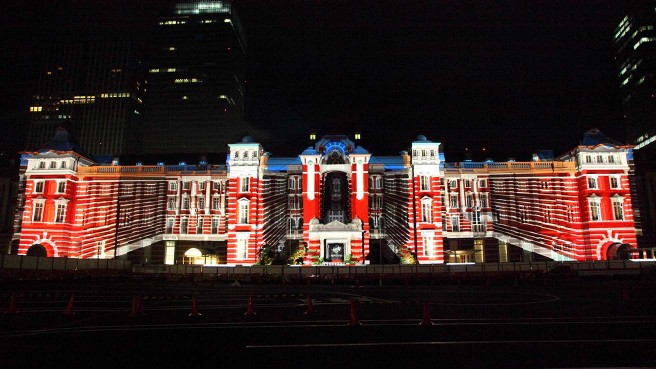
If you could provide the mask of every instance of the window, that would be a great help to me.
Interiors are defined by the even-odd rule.
[[[458,206],[458,195],[456,194],[451,194],[449,197],[449,207],[452,208],[457,208]]]
[[[432,220],[432,203],[430,199],[426,198],[427,199],[422,199],[421,204],[422,218],[421,216],[422,222],[429,222],[429,224]]]
[[[612,164],[615,163],[615,159],[614,155],[610,155],[609,157],[608,155],[608,163]]]
[[[202,234],[203,232],[203,221],[202,217],[198,217],[200,218],[197,218],[196,229],[196,234]]]
[[[420,190],[423,191],[430,191],[430,178],[431,177],[422,175],[421,177],[420,175]]]
[[[46,163],[44,161],[40,161],[42,162],[39,162],[39,164],[38,168],[41,169],[45,169],[46,167]]]
[[[247,200],[245,201],[240,201],[239,206],[239,223],[242,224],[248,224],[249,222],[249,204]]]
[[[465,179],[464,182],[464,187],[466,188],[470,188],[471,186],[471,181],[469,179]]]
[[[218,181],[214,181],[213,183],[212,181],[213,190],[218,191],[220,190],[220,183]]]
[[[167,209],[170,210],[175,210],[175,198],[171,198],[173,197],[169,198],[168,197],[167,204]]]
[[[177,182],[175,181],[170,181],[169,184],[169,190],[173,191],[177,190]]]
[[[240,179],[240,192],[249,192],[249,185],[250,179],[249,177],[245,177]]]
[[[594,221],[598,221],[601,220],[601,212],[599,199],[593,198],[589,199],[590,220]]]
[[[485,179],[480,179],[478,183],[479,188],[486,188],[487,186],[487,180]]]
[[[480,193],[479,196],[480,202],[480,206],[483,208],[489,208],[488,195],[487,193]]]
[[[190,181],[184,181],[183,183],[183,187],[181,187],[185,190],[189,190],[190,188]]]
[[[57,163],[55,161],[51,161],[50,164],[50,169],[56,169],[57,167]]]
[[[66,167],[66,161],[62,161],[60,165],[60,167],[61,169],[65,169]]]
[[[248,158],[248,152],[246,151],[244,151],[242,155],[243,158],[246,159]]]
[[[248,239],[237,239],[237,259],[246,259],[248,256]]]
[[[34,193],[43,193],[44,189],[44,181],[35,181],[35,186]]]
[[[218,210],[220,207],[220,198],[218,197],[214,197],[212,200],[212,207],[214,210]]]
[[[466,196],[466,207],[472,208],[474,205],[473,195],[471,193],[467,193]]]
[[[597,189],[597,179],[593,177],[588,177],[587,180],[588,188],[591,189]]]
[[[182,218],[180,224],[180,234],[184,234],[188,233],[188,219],[186,218]]]
[[[431,236],[423,236],[424,253],[424,257],[425,256],[429,257],[433,255],[433,237]]]
[[[602,155],[598,155],[597,158],[597,163],[602,163],[604,162],[603,157]]]
[[[619,182],[620,184],[619,178],[617,177],[609,177],[610,187],[612,189],[619,189],[620,187]]]
[[[63,223],[65,222],[66,212],[66,204],[64,204],[60,203],[56,205],[55,222],[58,223]]]
[[[105,240],[101,240],[103,241],[97,241],[96,244],[97,248],[98,258],[105,257],[106,249],[106,244]]]
[[[189,198],[187,197],[183,197],[182,202],[182,207],[180,207],[184,210],[188,210],[189,208]]]
[[[206,182],[204,181],[200,181],[199,183],[198,181],[199,189],[201,190],[205,190],[206,186]]]
[[[382,178],[380,176],[376,176],[375,179],[375,188],[379,189],[382,188]]]
[[[567,220],[570,222],[572,222],[574,218],[574,211],[572,206],[567,206]]]
[[[41,222],[42,220],[43,215],[44,203],[42,202],[36,202],[35,201],[34,206],[32,221],[37,222]]]
[[[613,207],[613,214],[614,220],[624,220],[623,202],[623,198],[621,196],[617,196],[612,199],[611,199]]]
[[[586,155],[585,158],[585,163],[592,163],[592,159],[590,155]]]
[[[175,261],[175,241],[165,241],[165,259],[164,263],[167,265],[173,265]]]
[[[173,233],[174,222],[174,218],[167,218],[166,226],[166,230],[165,233],[169,234]]]
[[[457,186],[457,180],[449,180],[449,182],[448,183],[450,188],[456,188]]]
[[[205,207],[205,198],[203,197],[199,197],[198,200],[198,209],[204,209]]]
[[[217,218],[212,218],[211,223],[211,233],[213,234],[217,234],[218,232],[219,223],[219,219]]]
[[[64,181],[59,181],[57,184],[57,193],[65,193],[66,186],[66,182]]]
[[[295,190],[295,186],[296,182],[295,177],[294,179],[293,177],[288,180],[288,188],[293,190],[294,188]]]

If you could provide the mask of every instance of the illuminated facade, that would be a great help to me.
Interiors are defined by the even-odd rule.
[[[225,153],[224,147],[228,144],[239,140],[246,132],[244,116],[244,82],[241,69],[246,49],[246,40],[238,17],[229,1],[210,0],[178,3],[173,15],[160,18],[151,43],[153,52],[150,56],[147,74],[147,92],[141,151],[145,154],[162,154],[163,147],[169,153]]]
[[[24,154],[22,172],[26,185],[21,197],[24,204],[15,236],[19,241],[18,253],[81,258],[108,258],[147,250],[148,262],[254,264],[263,246],[297,247],[306,251],[300,255],[304,262],[335,265],[370,262],[372,245],[396,250],[404,260],[411,254],[421,263],[514,261],[516,253],[557,260],[604,260],[630,257],[636,245],[628,163],[632,148],[607,139],[597,130],[588,131],[581,145],[554,161],[512,162],[445,162],[440,145],[421,136],[398,156],[375,156],[343,135],[324,136],[294,158],[274,158],[250,137],[230,145],[226,165],[99,166],[68,141],[65,130],[60,130],[55,140],[40,151]]]
[[[45,46],[43,50],[42,67],[38,80],[38,85],[31,100],[30,113],[30,124],[27,137],[27,149],[32,150],[40,148],[51,139],[57,127],[65,125],[74,133],[78,141],[91,155],[118,155],[135,153],[137,148],[137,128],[141,123],[143,86],[139,79],[140,63],[130,42],[124,41],[89,41],[72,44],[54,44]]]

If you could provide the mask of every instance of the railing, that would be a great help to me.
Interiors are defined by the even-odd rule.
[[[487,228],[486,225],[487,224],[472,224],[472,232],[477,233],[485,233]]]
[[[84,167],[80,166],[77,171],[81,174],[116,174],[127,173],[131,174],[136,173],[156,173],[179,172],[190,172],[213,173],[223,173],[227,170],[226,166],[220,165],[167,165],[163,166],[94,166]]]
[[[493,172],[498,171],[507,171],[511,170],[518,171],[543,170],[573,170],[577,167],[575,162],[564,162],[555,161],[551,162],[450,162],[443,163],[445,169],[479,169]]]

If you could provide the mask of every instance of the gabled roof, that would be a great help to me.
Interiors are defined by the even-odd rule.
[[[580,146],[595,147],[601,145],[617,147],[618,146],[625,146],[625,144],[620,143],[620,142],[607,137],[599,129],[595,128],[589,130],[585,132],[583,140]]]

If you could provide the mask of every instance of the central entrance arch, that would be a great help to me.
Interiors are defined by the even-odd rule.
[[[613,243],[607,248],[606,253],[606,260],[630,260],[632,251],[631,246],[627,244]]]
[[[47,251],[45,247],[43,245],[39,244],[34,244],[27,250],[26,255],[28,256],[47,257]]]
[[[323,178],[321,206],[321,218],[323,225],[334,221],[338,221],[342,223],[349,223],[351,220],[349,188],[349,183],[348,178],[345,172],[337,171],[325,173]]]

